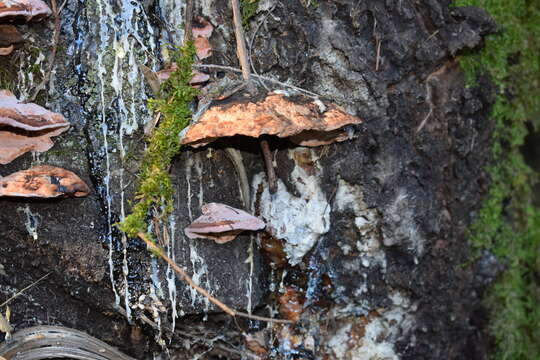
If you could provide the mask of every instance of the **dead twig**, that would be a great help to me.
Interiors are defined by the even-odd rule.
[[[285,83],[275,79],[259,75],[252,74],[251,76],[256,78],[276,84],[286,88],[289,88],[302,93],[307,96],[314,99],[320,99],[321,97],[320,95],[305,89],[292,85]],[[223,65],[209,64],[193,64],[193,68],[198,69],[211,69],[224,71],[228,71],[238,73],[242,73],[242,70],[237,68]]]
[[[199,293],[226,313],[234,317],[245,317],[254,320],[278,323],[291,323],[291,320],[277,319],[270,318],[254,315],[252,315],[235,310],[226,305],[211,295],[203,288],[196,284],[186,272],[170,258],[165,253],[162,249],[151,241],[142,233],[138,233],[138,237],[145,242],[150,251],[158,255],[171,266],[181,280],[185,282]]]
[[[49,61],[47,71],[44,76],[41,82],[35,89],[34,94],[27,100],[30,102],[34,101],[39,93],[46,88],[50,80],[54,65],[60,37],[61,24],[60,21],[60,14],[62,10],[67,2],[67,0],[63,1],[65,2],[58,9],[56,0],[51,0],[51,4],[54,21],[54,30],[52,44],[52,50],[49,56]]]
[[[258,24],[252,36],[248,46],[249,58],[251,68],[255,75],[259,75],[255,67],[253,60],[252,52],[253,50],[253,45],[256,38],[259,30],[262,25],[266,22],[266,20],[276,7],[277,7],[278,3],[276,2],[272,8],[268,10],[268,12]],[[259,77],[258,79],[263,87],[268,91],[270,91],[269,89],[264,82]]]
[[[192,34],[193,12],[193,0],[187,0],[186,4],[185,17],[185,21],[184,19],[185,25],[184,44],[185,44],[190,41],[192,41]]]
[[[241,17],[240,6],[239,0],[231,0],[233,11],[233,17],[237,46],[237,55],[239,59],[241,67],[243,79],[247,84],[248,91],[253,95],[255,94],[255,89],[251,80],[251,72],[249,63]],[[271,159],[271,154],[269,149],[269,145],[266,139],[260,138],[260,145],[265,161],[269,186],[269,190],[271,194],[275,193],[277,187],[276,180],[276,176],[272,162],[267,160]]]
[[[233,11],[233,18],[235,33],[237,48],[237,54],[241,67],[243,79],[247,83],[248,89],[251,94],[254,94],[255,90],[252,84],[250,79],[251,73],[248,58],[245,39],[244,32],[242,25],[241,13],[239,0],[231,0],[232,7]]]
[[[429,106],[429,110],[427,115],[424,118],[417,128],[414,134],[417,134],[423,129],[426,124],[428,120],[432,115],[434,111],[433,95],[434,85],[432,84],[434,80],[437,80],[437,77],[444,73],[447,69],[447,64],[443,64],[440,68],[428,75],[425,80],[426,96],[426,102]]]

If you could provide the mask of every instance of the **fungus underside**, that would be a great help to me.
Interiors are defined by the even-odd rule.
[[[536,131],[540,130],[540,17],[540,2],[533,0],[458,0],[453,5],[460,6],[470,5],[485,8],[501,27],[501,32],[487,37],[481,50],[461,57],[461,66],[473,87],[475,76],[488,75],[498,89],[490,114],[494,127],[491,161],[487,169],[491,179],[490,187],[477,216],[470,228],[469,241],[476,257],[485,249],[493,253],[506,265],[506,270],[486,294],[485,302],[490,311],[490,331],[496,343],[495,359],[540,359],[540,308],[537,303],[540,292],[540,262],[537,257],[540,246],[540,211],[532,202],[533,195],[532,188],[537,176],[525,162],[520,152],[525,137],[528,133],[527,123]]]
[[[188,125],[191,118],[191,112],[188,105],[196,96],[197,90],[190,86],[189,82],[192,76],[192,64],[195,51],[194,45],[190,43],[178,49],[174,57],[178,68],[161,86],[161,95],[156,99],[149,100],[149,107],[156,112],[162,113],[159,125],[149,137],[148,142],[138,174],[139,181],[135,196],[135,202],[131,208],[131,213],[119,224],[119,228],[130,237],[136,237],[138,233],[144,233],[148,238],[152,238],[147,231],[148,227],[146,221],[152,209],[158,212],[158,216],[161,220],[172,211],[173,197],[173,187],[168,172],[173,159],[180,151],[180,142],[178,134]]]

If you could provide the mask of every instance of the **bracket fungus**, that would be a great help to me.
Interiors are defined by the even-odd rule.
[[[13,21],[23,19],[26,21],[36,21],[51,15],[52,11],[46,3],[41,0],[0,0],[0,21]]]
[[[270,93],[262,100],[255,102],[231,102],[215,105],[202,114],[198,121],[185,129],[181,134],[181,144],[195,147],[204,146],[220,138],[241,135],[258,138],[264,135],[272,135],[285,138],[301,146],[318,146],[346,140],[350,137],[344,128],[349,125],[362,123],[360,118],[348,114],[336,105],[327,103],[323,106],[317,101],[308,102],[304,101],[295,101],[292,97],[288,97],[279,93]]]
[[[242,210],[234,208],[224,204],[216,203],[208,203],[201,207],[203,215],[192,222],[189,226],[185,228],[185,234],[189,239],[202,238],[212,239],[217,243],[222,244],[230,241],[236,238],[238,234],[244,231],[255,231],[263,229],[265,225],[264,221]]]
[[[50,198],[54,198],[71,196],[78,197],[86,196],[91,191],[85,182],[72,172],[61,168],[47,165],[41,165],[14,173],[5,177],[0,177],[0,197]]]
[[[15,45],[23,41],[22,35],[18,31],[16,27],[12,25],[0,24],[0,55],[9,55],[13,50]]]
[[[33,151],[44,152],[51,148],[54,144],[50,138],[59,135],[67,130],[71,124],[60,114],[52,112],[36,104],[30,103],[25,104],[19,100],[10,92],[6,90],[0,90],[0,164],[8,164],[16,158],[29,151]]]

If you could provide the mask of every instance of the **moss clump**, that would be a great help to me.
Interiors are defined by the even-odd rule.
[[[537,177],[525,163],[520,153],[527,131],[527,121],[536,130],[540,129],[540,28],[540,2],[536,0],[457,0],[454,5],[472,5],[484,8],[493,16],[502,29],[501,33],[487,36],[484,47],[480,52],[461,57],[461,65],[470,80],[479,74],[488,75],[498,87],[498,92],[491,116],[495,124],[491,165],[488,169],[492,181],[488,195],[471,230],[470,242],[477,252],[487,248],[506,263],[507,270],[487,294],[486,301],[491,311],[491,330],[497,345],[495,357],[499,359],[540,359],[540,309],[538,305],[540,290],[540,263],[537,259],[540,249],[540,211],[533,206],[531,186]]]
[[[240,3],[242,22],[244,28],[247,28],[249,26],[249,22],[253,16],[255,16],[259,4],[259,0],[241,0]]]
[[[146,234],[148,238],[146,220],[150,210],[155,209],[161,219],[172,211],[173,190],[168,171],[174,156],[178,154],[180,147],[179,133],[188,125],[191,117],[189,105],[198,92],[188,84],[192,76],[192,60],[196,50],[192,44],[188,44],[178,50],[173,58],[178,68],[161,87],[161,96],[157,99],[150,100],[149,104],[152,109],[162,114],[160,123],[148,140],[148,145],[145,151],[139,173],[139,182],[135,197],[136,202],[132,207],[131,212],[118,227],[130,237],[135,237],[141,232]]]

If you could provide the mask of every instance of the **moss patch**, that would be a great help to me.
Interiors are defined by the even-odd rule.
[[[241,0],[240,3],[242,22],[244,28],[248,28],[249,22],[255,15],[258,8],[259,2],[259,0]]]
[[[491,311],[491,330],[497,345],[495,357],[499,359],[540,359],[540,262],[537,258],[540,250],[540,211],[532,205],[532,185],[537,177],[524,162],[520,150],[527,132],[526,123],[532,124],[534,129],[540,129],[540,2],[536,0],[457,0],[455,6],[472,5],[484,8],[492,15],[501,27],[501,32],[487,37],[481,51],[461,57],[461,65],[470,80],[479,75],[488,75],[497,86],[498,92],[491,116],[495,124],[491,164],[488,170],[492,181],[488,195],[471,230],[470,241],[477,254],[483,249],[488,249],[505,262],[508,268],[495,285],[487,292],[486,301]]]
[[[149,106],[156,111],[162,114],[159,126],[149,138],[148,143],[139,172],[139,182],[135,198],[136,202],[132,207],[131,212],[118,227],[129,236],[134,237],[141,232],[152,238],[147,232],[146,218],[153,209],[161,220],[172,211],[173,190],[168,171],[173,158],[180,150],[180,141],[178,135],[189,123],[191,116],[189,105],[198,92],[188,84],[192,76],[192,60],[196,50],[192,43],[180,48],[174,59],[178,68],[162,86],[160,98],[151,100]]]

